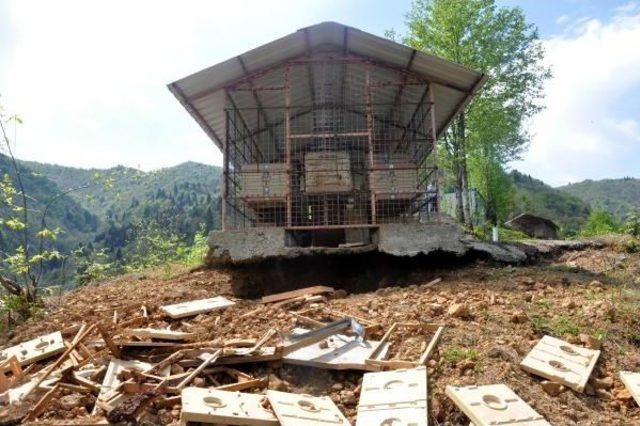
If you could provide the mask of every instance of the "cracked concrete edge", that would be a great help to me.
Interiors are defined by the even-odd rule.
[[[480,253],[500,263],[519,264],[544,256],[552,255],[569,250],[580,250],[597,245],[594,241],[554,240],[530,240],[514,243],[499,243],[480,241],[464,233],[457,224],[447,221],[436,221],[422,224],[380,224],[375,243],[359,247],[339,248],[313,247],[314,248],[285,247],[285,230],[281,228],[251,228],[239,231],[215,231],[210,234],[208,242],[210,249],[206,259],[209,266],[254,263],[272,259],[289,259],[305,256],[330,255],[345,255],[375,252],[376,251],[399,257],[412,257],[440,252],[462,257],[473,252]]]

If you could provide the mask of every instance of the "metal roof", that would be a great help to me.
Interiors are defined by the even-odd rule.
[[[168,88],[221,149],[225,130],[225,88],[252,74],[260,73],[288,60],[302,56],[316,49],[330,47],[348,54],[359,56],[380,64],[411,72],[432,83],[436,107],[436,126],[438,137],[444,132],[455,115],[465,107],[485,81],[485,75],[438,57],[427,54],[383,38],[334,22],[324,22],[300,30],[169,84]],[[279,77],[264,75],[266,81]],[[292,98],[292,106],[297,101]],[[292,84],[296,84],[294,75]],[[378,72],[385,72],[383,67]]]

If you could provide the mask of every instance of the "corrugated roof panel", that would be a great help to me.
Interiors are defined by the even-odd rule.
[[[344,32],[345,26],[334,22],[325,22],[316,25],[298,30],[299,34],[308,31],[310,44],[313,47],[329,44],[340,46],[342,45],[344,37]]]
[[[264,70],[306,53],[311,49],[330,45],[340,52],[344,47],[344,33],[348,31],[348,50],[356,54],[401,69],[405,69],[413,53],[412,48],[333,22],[323,22],[288,35],[240,55],[247,71],[242,66],[238,56],[186,77],[170,85],[171,89],[198,122],[204,119],[207,125],[215,131],[218,137],[224,137],[224,118],[225,96],[221,89],[245,77],[247,72],[252,73]],[[436,117],[438,133],[442,132],[459,106],[474,94],[469,92],[477,87],[482,75],[443,59],[417,52],[412,62],[410,70],[433,82],[436,101]],[[292,87],[291,105],[309,105],[311,95],[307,67],[294,67],[290,75],[290,83]],[[355,64],[348,64],[347,79],[353,86],[347,88],[346,92],[353,103],[362,103],[365,96],[361,87],[365,77],[365,67]],[[282,73],[273,71],[257,77],[253,83],[257,86],[280,86],[284,84]],[[258,96],[264,107],[283,106],[283,93],[278,91],[261,91]],[[371,81],[396,79],[396,74],[382,67],[371,67]],[[376,99],[392,103],[398,91],[395,87],[377,88]],[[251,92],[236,92],[234,98],[239,106],[255,107],[255,100]],[[407,86],[403,92],[403,101],[410,99],[419,100],[424,90],[422,86]],[[247,125],[252,128],[258,124],[258,115],[254,113],[246,116]],[[277,120],[282,110],[267,111],[267,120]],[[334,88],[329,90],[329,97],[335,97]],[[215,141],[220,147],[222,141]],[[335,75],[342,80],[342,75]],[[264,115],[259,120],[264,121]]]
[[[406,46],[395,43],[392,41],[385,39],[357,30],[349,31],[348,48],[351,52],[390,64],[398,67],[404,69],[408,63],[412,53],[412,49]]]
[[[411,68],[413,71],[426,76],[432,76],[436,78],[450,83],[466,91],[470,90],[481,75],[474,71],[469,70],[459,65],[424,53],[416,54]]]
[[[256,72],[287,60],[288,59],[305,53],[306,49],[305,41],[302,33],[294,33],[264,45],[245,53],[240,56],[244,62],[249,72]]]

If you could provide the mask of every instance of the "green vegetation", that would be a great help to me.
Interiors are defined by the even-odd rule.
[[[620,179],[607,179],[595,181],[589,180],[557,188],[562,191],[573,195],[580,198],[586,202],[595,210],[605,210],[613,214],[617,221],[624,221],[628,216],[640,209],[640,179],[628,177]]]
[[[577,234],[591,213],[589,205],[577,197],[557,189],[552,188],[541,181],[513,170],[509,175],[513,183],[514,189],[513,208],[511,212],[511,217],[523,213],[528,213],[550,219],[560,226],[563,234],[568,236]]]
[[[468,359],[473,360],[477,360],[479,357],[479,352],[475,349],[466,349],[453,347],[449,347],[443,351],[442,357],[447,363],[451,364],[455,364],[462,360]]]
[[[581,236],[586,237],[591,237],[615,233],[619,231],[620,227],[613,215],[610,212],[602,210],[592,211],[580,233]]]
[[[493,0],[414,0],[407,17],[408,33],[402,41],[412,47],[453,61],[485,74],[487,78],[485,85],[468,107],[455,117],[449,129],[442,139],[442,159],[453,172],[453,187],[456,194],[459,220],[472,229],[470,202],[462,203],[463,196],[467,198],[471,183],[479,190],[485,201],[488,222],[497,224],[506,219],[510,201],[509,191],[510,183],[503,172],[507,163],[517,158],[525,149],[529,136],[524,129],[525,121],[539,111],[543,83],[551,74],[542,63],[544,54],[535,25],[527,23],[522,9],[515,7],[498,7]],[[395,33],[389,32],[390,37],[395,38]]]

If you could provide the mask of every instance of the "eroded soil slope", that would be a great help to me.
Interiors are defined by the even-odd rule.
[[[395,321],[421,321],[446,324],[447,328],[434,357],[428,364],[431,422],[437,425],[468,425],[468,420],[444,394],[445,385],[505,383],[554,425],[619,425],[640,424],[640,410],[625,390],[618,376],[620,370],[640,371],[640,255],[622,254],[609,249],[569,252],[554,260],[532,266],[504,267],[479,262],[442,269],[431,267],[410,270],[398,287],[391,279],[384,280],[384,288],[327,300],[318,304],[383,325],[376,338]],[[259,337],[271,327],[287,332],[297,324],[294,312],[310,306],[270,307],[254,300],[236,299],[236,305],[222,312],[203,315],[183,321],[157,317],[159,305],[219,295],[235,298],[231,291],[232,271],[203,270],[165,279],[152,274],[123,277],[101,285],[82,288],[50,303],[48,311],[16,328],[2,343],[18,343],[50,331],[59,330],[78,323],[101,320],[110,325],[112,334],[122,331],[112,322],[116,310],[119,323],[141,315],[141,306],[146,306],[150,319],[147,326],[194,332],[203,340]],[[602,339],[602,354],[585,393],[566,390],[555,397],[546,393],[541,384],[542,379],[521,370],[518,364],[543,334],[550,334],[581,345],[580,334]],[[237,367],[256,376],[270,374],[269,387],[295,392],[330,396],[350,419],[355,419],[362,373],[332,371],[299,367],[256,364]],[[147,421],[157,424],[177,423],[180,406],[165,409],[151,409]],[[41,419],[74,418],[85,414],[82,404],[69,411],[55,401]],[[423,342],[418,336],[407,335],[395,340],[397,352],[407,356],[418,353]],[[278,283],[278,287],[296,287],[295,277],[283,276],[289,283]],[[426,284],[438,277],[443,280],[436,284]],[[331,287],[332,282],[317,282]]]

